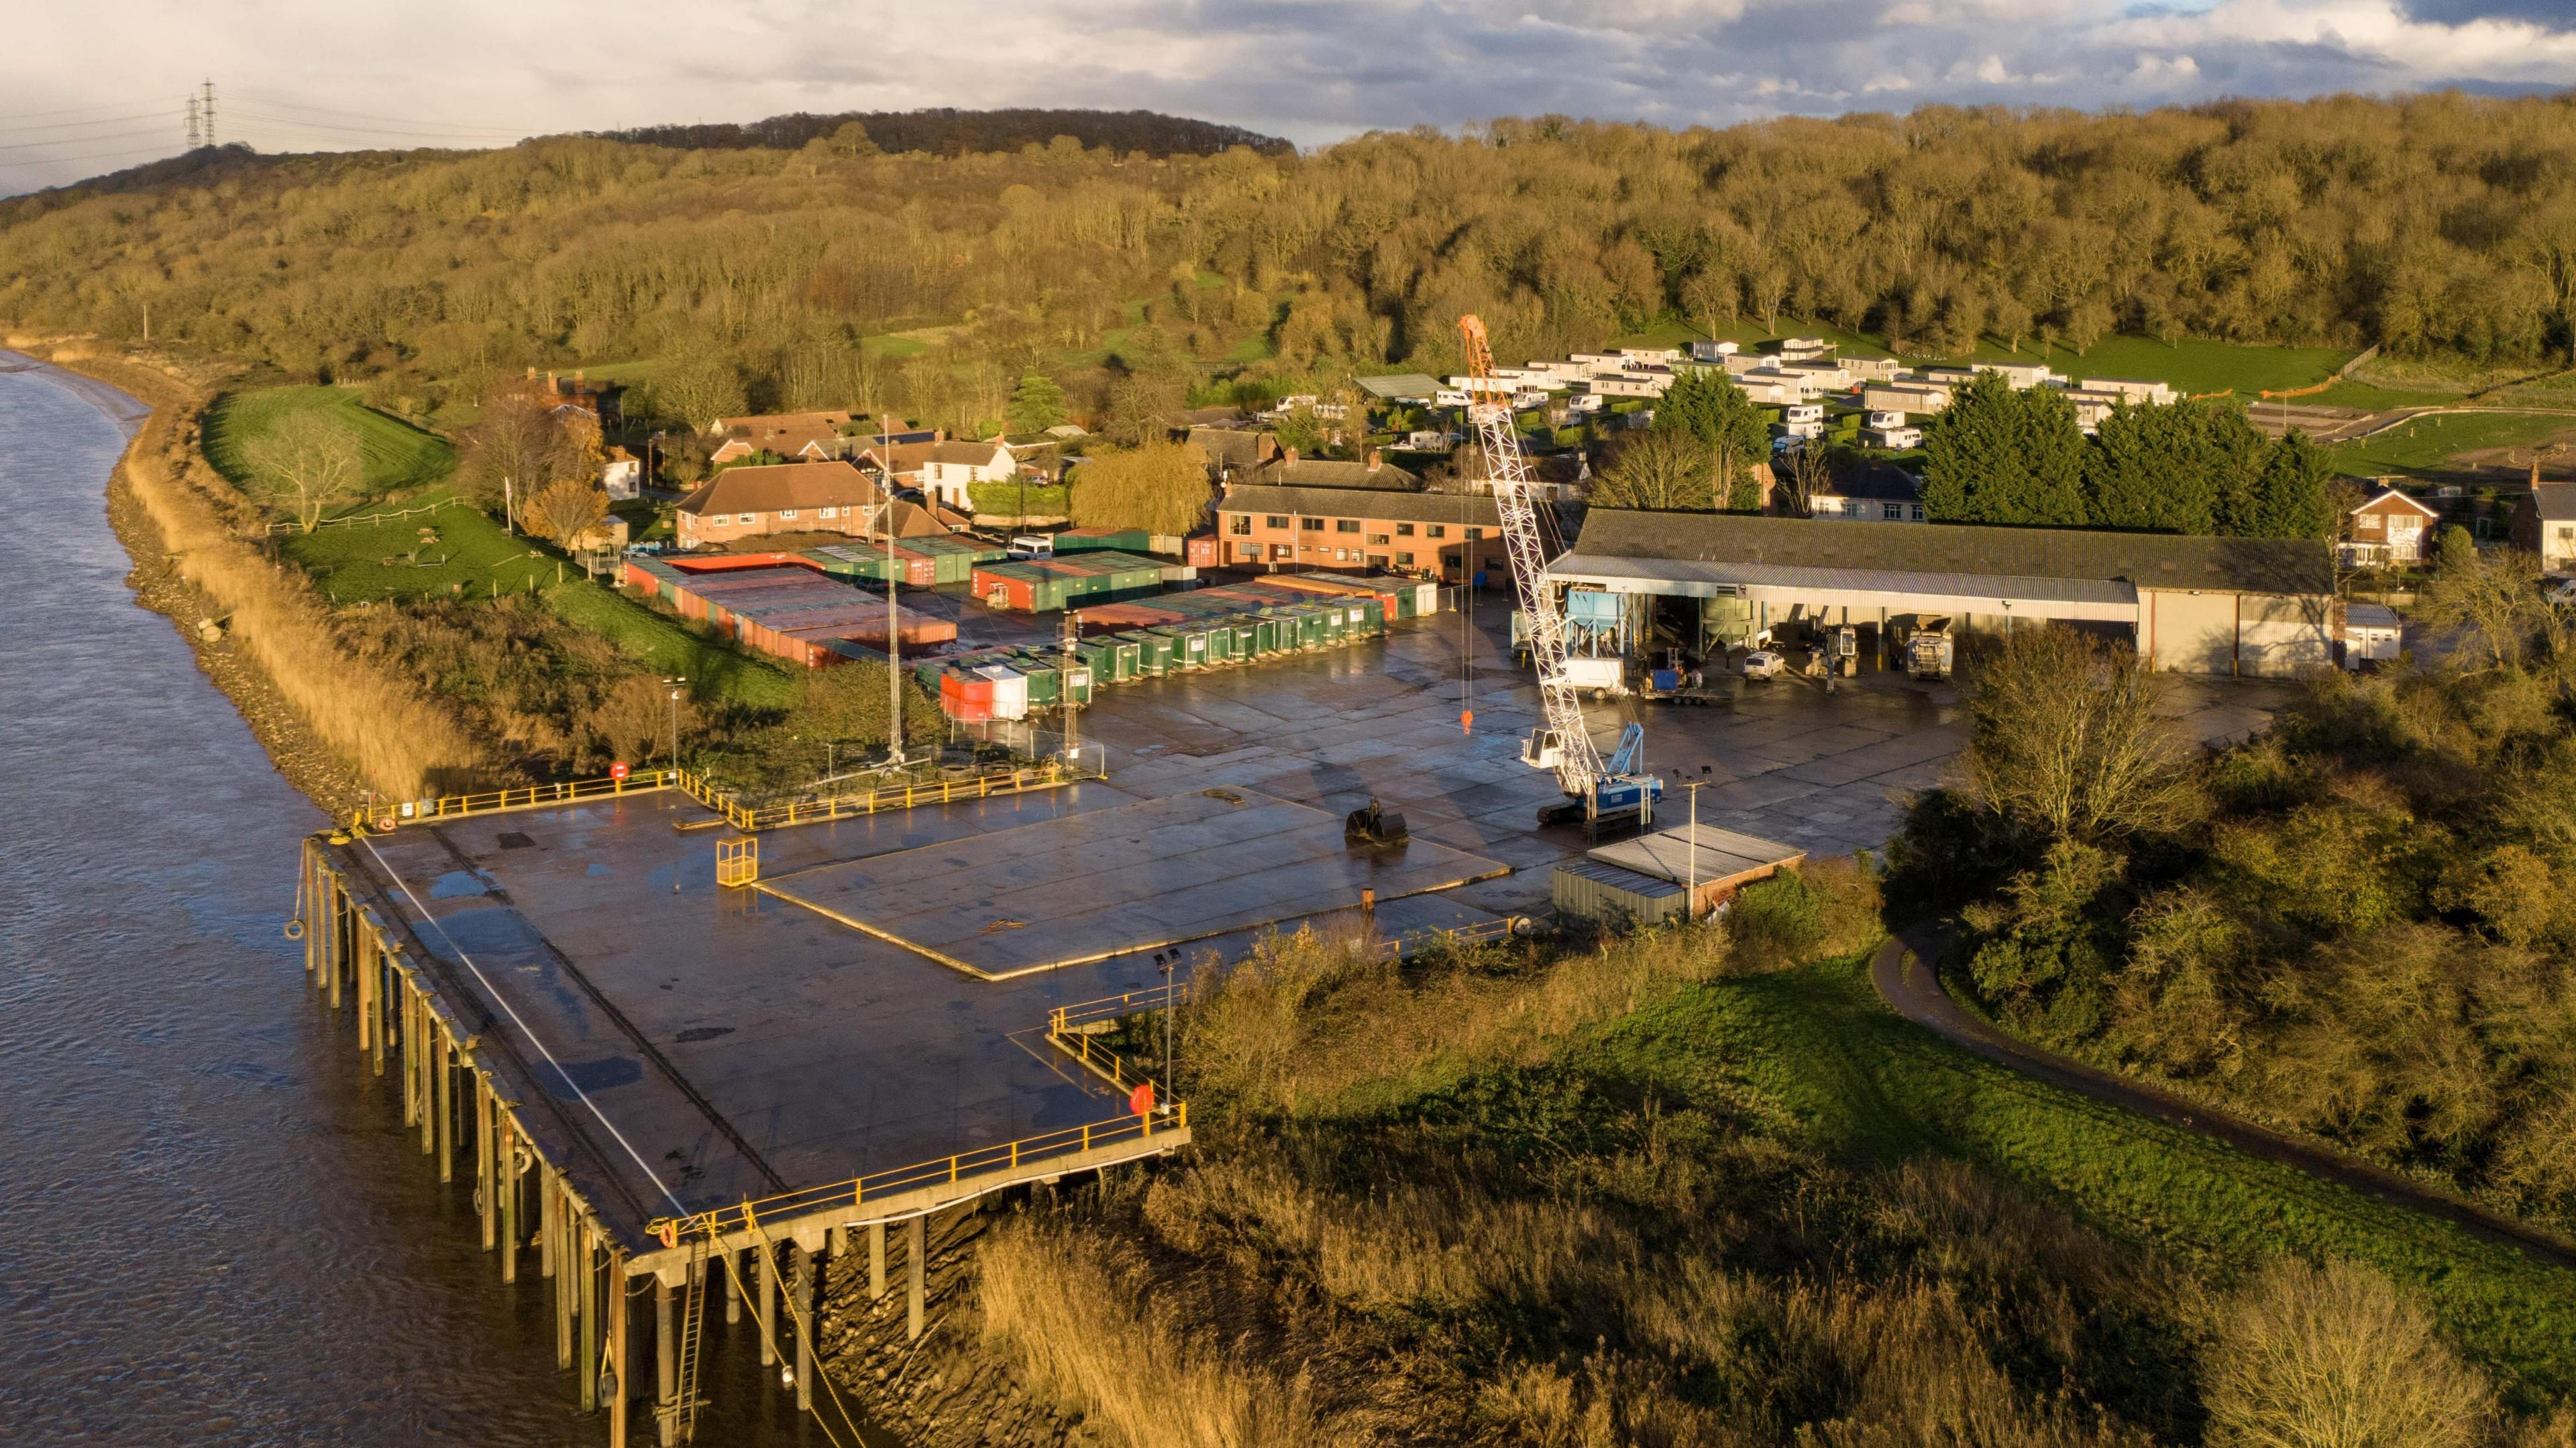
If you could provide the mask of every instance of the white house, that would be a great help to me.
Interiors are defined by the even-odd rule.
[[[1783,360],[1804,360],[1818,358],[1834,350],[1832,344],[1821,338],[1802,337],[1785,338],[1779,345],[1776,355]]]
[[[1787,361],[1781,365],[1780,370],[1808,379],[1808,385],[1819,391],[1839,391],[1852,385],[1853,375],[1840,363],[1822,359]]]
[[[1806,393],[1799,381],[1792,376],[1767,369],[1763,369],[1738,376],[1737,383],[1755,403],[1782,405],[1799,403],[1805,399]]]
[[[970,490],[973,483],[1008,481],[1019,469],[1011,450],[999,442],[969,442],[953,441],[931,444],[920,461],[918,483],[927,497],[961,512],[972,512]]]
[[[642,477],[642,462],[621,446],[610,448],[603,465],[601,481],[604,490],[611,501],[630,501],[639,497]]]
[[[1716,362],[1739,353],[1740,349],[1737,343],[1730,341],[1717,341],[1701,340],[1692,342],[1690,349],[1693,360],[1705,362]]]
[[[1836,362],[1856,380],[1883,382],[1894,381],[1902,369],[1902,364],[1894,357],[1869,358],[1839,357]]]

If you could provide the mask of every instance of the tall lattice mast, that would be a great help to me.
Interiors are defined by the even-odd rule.
[[[1497,377],[1486,330],[1478,317],[1468,314],[1458,322],[1465,343],[1469,418],[1479,434],[1521,610],[1527,622],[1531,655],[1536,665],[1547,727],[1555,743],[1553,763],[1560,783],[1570,793],[1589,798],[1606,770],[1585,725],[1576,691],[1566,676],[1567,644],[1563,613],[1543,573],[1547,562],[1532,482],[1513,419],[1511,385]],[[1525,750],[1524,758],[1534,764],[1548,763],[1544,747]]]

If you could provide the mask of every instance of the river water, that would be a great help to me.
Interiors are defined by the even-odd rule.
[[[401,1121],[392,1083],[363,1073],[348,1024],[329,1020],[303,985],[300,947],[284,939],[298,839],[325,821],[282,777],[166,619],[137,607],[122,580],[130,563],[105,521],[104,486],[126,432],[59,373],[0,370],[0,724],[0,1202],[18,1215],[0,1242],[0,1441],[33,1444],[587,1445],[605,1442],[604,1419],[578,1414],[570,1375],[555,1370],[549,1290],[529,1255],[513,1288],[477,1244],[469,1180],[443,1189]],[[714,1327],[707,1376],[716,1403],[700,1444],[823,1442],[782,1392],[760,1389],[751,1332]],[[652,1442],[649,1411],[636,1413],[634,1443]]]

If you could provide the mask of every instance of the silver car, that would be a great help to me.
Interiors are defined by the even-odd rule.
[[[1779,653],[1769,650],[1758,650],[1746,655],[1742,665],[1742,674],[1749,679],[1774,679],[1787,668],[1786,660]]]

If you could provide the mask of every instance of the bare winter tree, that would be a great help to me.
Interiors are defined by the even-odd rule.
[[[2071,629],[2046,624],[2014,630],[1978,671],[1970,698],[1970,777],[1977,794],[1989,807],[2043,839],[2095,841],[2174,827],[2189,818],[2202,799],[2181,742],[2156,710],[2156,677],[2136,654]]]
[[[2248,1285],[2220,1326],[2218,1348],[2209,1358],[2210,1443],[2247,1448],[2343,1448],[2347,1445],[2404,1444],[2414,1448],[2460,1448],[2488,1440],[2493,1419],[2490,1390],[2478,1371],[2459,1361],[2418,1308],[2402,1299],[2388,1281],[2364,1266],[2338,1261],[2319,1267],[2281,1258]]]
[[[358,434],[347,423],[322,411],[293,411],[244,445],[241,451],[255,490],[273,505],[292,513],[302,531],[309,533],[332,504],[355,493],[363,482],[363,460]]]

